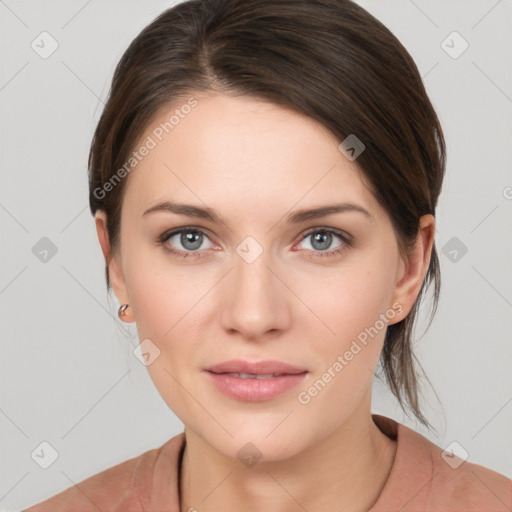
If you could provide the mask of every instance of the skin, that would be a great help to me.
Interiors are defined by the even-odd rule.
[[[120,303],[130,304],[124,321],[136,323],[140,341],[148,338],[160,349],[160,355],[146,368],[163,399],[185,425],[186,441],[180,480],[181,510],[222,511],[272,511],[327,510],[365,511],[376,501],[386,481],[394,459],[397,444],[380,431],[371,418],[371,382],[384,342],[385,327],[307,404],[298,402],[298,394],[313,385],[351,345],[358,335],[399,303],[387,325],[400,321],[409,313],[419,292],[430,259],[436,224],[432,215],[422,216],[414,253],[404,261],[400,255],[390,219],[369,190],[356,166],[338,150],[339,141],[316,120],[268,102],[216,93],[197,93],[198,104],[136,167],[128,177],[121,216],[120,250],[112,254],[103,212],[95,214],[98,237],[109,268],[112,286]],[[272,400],[248,402],[228,398],[211,385],[203,368],[235,357],[253,361],[277,358],[309,370],[303,384]],[[372,218],[353,211],[312,219],[296,225],[285,222],[290,211],[349,201],[365,208]],[[160,210],[143,216],[145,210],[164,200],[212,207],[225,221],[221,224]],[[353,238],[350,246],[334,235],[327,251],[345,246],[341,254],[319,258],[323,246],[314,242],[314,235],[324,228],[339,229]],[[175,235],[162,245],[155,243],[165,231],[188,226],[205,232],[199,252]],[[237,254],[236,247],[250,235],[264,251],[250,264]],[[246,467],[236,453],[250,441],[263,455],[253,467]],[[142,142],[160,122],[167,121],[175,106],[160,113],[141,138]],[[165,252],[165,244],[190,255],[186,259]],[[313,228],[318,228],[311,237],[304,235]]]

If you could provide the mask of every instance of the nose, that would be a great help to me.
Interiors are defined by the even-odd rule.
[[[266,337],[274,336],[288,328],[291,320],[291,293],[282,282],[286,282],[286,276],[277,274],[281,273],[275,270],[265,251],[255,261],[249,262],[236,254],[234,258],[234,267],[223,284],[223,291],[221,321],[222,327],[231,335],[238,333],[240,337],[252,341],[256,341]]]

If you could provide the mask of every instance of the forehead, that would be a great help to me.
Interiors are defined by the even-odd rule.
[[[290,207],[298,201],[316,203],[320,200],[357,200],[368,209],[377,208],[372,195],[362,180],[360,170],[338,150],[339,140],[320,123],[293,110],[259,99],[202,93],[193,94],[160,111],[139,139],[137,149],[145,145],[151,148],[130,173],[124,200],[140,212],[156,202],[171,199],[199,201],[209,206],[221,202],[242,205],[248,210],[263,212],[261,208],[273,208],[279,205]]]

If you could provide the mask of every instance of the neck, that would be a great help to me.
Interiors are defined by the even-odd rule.
[[[380,431],[373,421],[370,412],[369,395],[359,408],[341,426],[326,437],[287,460],[260,462],[249,468],[245,467],[239,461],[225,456],[192,431],[186,430],[186,444],[182,459],[180,485],[181,511],[198,510],[209,512],[221,510],[225,512],[272,510],[276,512],[295,512],[301,508],[307,510],[343,510],[349,512],[368,511],[378,498],[390,472],[396,451],[396,443]]]

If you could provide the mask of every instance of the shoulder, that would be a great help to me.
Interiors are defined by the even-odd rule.
[[[388,418],[373,417],[379,425],[384,425],[386,430],[394,432],[398,443],[394,462],[387,482],[372,512],[399,509],[403,512],[420,512],[433,511],[453,512],[457,511],[472,512],[490,511],[495,512],[512,510],[512,480],[501,474],[480,465],[463,460],[449,451],[444,450],[417,432]]]
[[[68,512],[73,509],[82,512],[96,512],[100,510],[104,512],[113,512],[117,510],[138,512],[142,510],[137,492],[135,492],[134,485],[137,475],[150,473],[156,461],[168,447],[173,447],[175,443],[173,438],[159,448],[155,448],[100,472],[72,486],[44,501],[30,507],[22,512]],[[121,509],[117,508],[121,505]]]
[[[487,510],[495,512],[512,510],[512,480],[501,474],[478,464],[463,460],[448,450],[444,450],[423,438],[429,446],[431,455],[432,465],[431,501],[441,509],[448,503],[454,510],[477,511]]]

